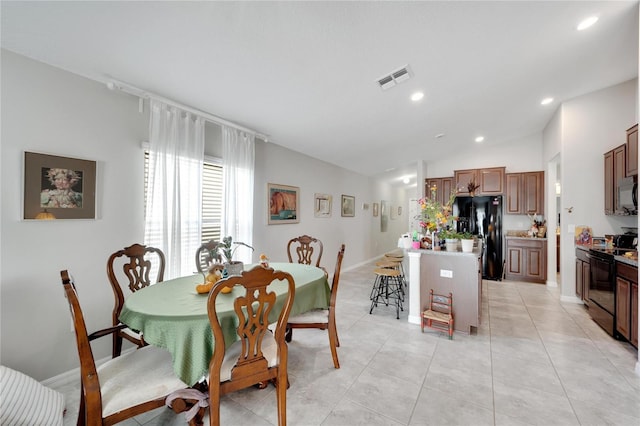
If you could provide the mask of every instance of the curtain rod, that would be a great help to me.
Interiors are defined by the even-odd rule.
[[[118,90],[138,97],[142,99],[154,99],[197,115],[207,120],[216,124],[228,126],[244,132],[250,133],[268,143],[268,136],[246,127],[241,126],[232,122],[203,111],[196,109],[172,100],[136,87],[128,83],[113,79],[111,79],[106,84],[109,90]]]

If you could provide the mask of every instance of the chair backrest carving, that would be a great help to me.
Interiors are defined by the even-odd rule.
[[[287,247],[287,254],[290,263],[298,263],[312,265],[314,257],[316,257],[315,266],[320,267],[320,263],[323,252],[323,245],[321,241],[308,235],[303,235],[289,240]],[[294,258],[292,250],[295,252],[296,261],[294,262]]]
[[[122,265],[122,271],[128,282],[126,286],[132,293],[150,285],[163,281],[165,265],[165,258],[164,254],[160,249],[139,244],[137,243],[111,254],[107,262],[107,274],[113,290],[115,298],[115,304],[113,312],[113,325],[117,325],[119,316],[124,302],[123,286],[116,275],[115,265],[120,258],[127,258]],[[157,270],[152,280],[151,273]]]
[[[215,263],[222,263],[222,258],[218,250],[218,246],[221,244],[217,241],[212,239],[207,242],[202,244],[196,251],[196,263],[197,271],[201,273],[207,272],[210,267]]]
[[[233,275],[219,281],[214,286],[209,296],[207,304],[208,313],[215,344],[209,367],[209,387],[211,406],[212,424],[217,424],[214,419],[219,419],[219,410],[214,401],[218,401],[220,396],[229,392],[245,388],[260,382],[277,379],[278,392],[286,392],[287,347],[285,340],[286,325],[295,295],[295,281],[289,273],[258,266],[239,275]],[[236,330],[241,346],[238,357],[231,370],[231,379],[221,383],[221,370],[228,347],[225,343],[225,337],[220,321],[231,321],[231,318],[219,318],[216,309],[216,298],[230,296],[219,292],[226,286],[233,287],[235,320],[238,325]],[[268,326],[276,321],[274,334],[277,353],[277,365],[270,366],[264,354],[263,341],[273,341]],[[267,287],[272,284],[276,286],[285,286],[287,293],[278,300],[274,291]],[[287,415],[279,410],[279,417]]]

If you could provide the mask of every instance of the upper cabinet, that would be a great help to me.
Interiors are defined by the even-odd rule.
[[[455,187],[459,195],[471,195],[469,192],[469,182],[475,182],[478,187],[475,192],[475,195],[503,195],[505,188],[505,167],[494,167],[492,168],[461,170],[454,171]]]
[[[505,214],[544,214],[544,171],[537,171],[535,172],[513,173],[506,174],[506,189]]]
[[[626,155],[626,176],[630,177],[638,174],[638,124],[634,125],[634,126],[627,130]]]
[[[444,177],[440,178],[429,178],[425,180],[425,197],[432,197],[431,187],[436,187],[435,196],[435,201],[437,201],[444,205],[448,202],[450,196],[453,189],[453,185],[454,177]]]
[[[626,144],[623,144],[604,154],[604,197],[605,195],[604,205],[605,215],[612,215],[616,213],[617,200],[618,194],[617,190],[620,180],[627,176],[626,160]]]
[[[615,188],[613,183],[614,179],[614,159],[613,150],[604,154],[604,209],[605,215],[613,215],[615,210],[614,197]]]

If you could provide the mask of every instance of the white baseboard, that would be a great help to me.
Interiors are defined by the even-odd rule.
[[[579,298],[575,296],[567,296],[563,295],[560,297],[560,301],[562,302],[579,304],[583,304],[584,302]]]
[[[50,388],[58,389],[70,384],[79,384],[80,378],[80,368],[78,367],[45,380],[41,382],[41,384]],[[110,354],[109,356],[96,360],[96,367],[101,365],[111,359]],[[135,347],[121,351],[123,355],[136,349]]]

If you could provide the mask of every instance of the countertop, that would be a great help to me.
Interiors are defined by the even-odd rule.
[[[621,263],[627,264],[631,266],[638,267],[638,255],[636,250],[631,257],[627,257],[629,256],[614,255],[614,260]],[[606,250],[606,246],[602,245],[595,245],[591,246],[583,245],[575,245],[576,249],[588,252],[590,249],[601,250]]]
[[[462,252],[459,246],[457,251],[436,250],[426,249],[406,249],[410,252],[418,252],[422,254],[428,255],[447,256],[469,256],[480,257],[482,254],[482,247],[474,247],[474,250],[471,252]]]
[[[545,237],[536,237],[520,236],[506,235],[505,238],[506,239],[526,240],[536,240],[545,241],[548,239]]]

